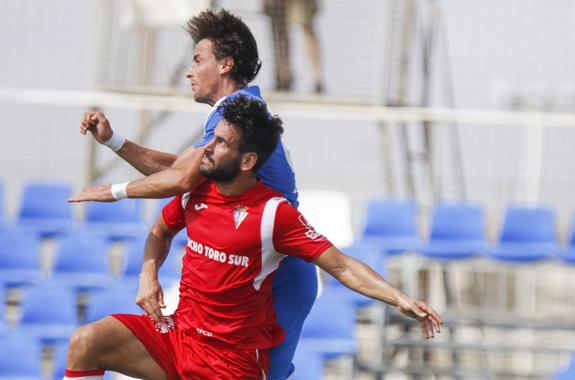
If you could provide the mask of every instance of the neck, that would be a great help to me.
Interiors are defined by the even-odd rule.
[[[241,174],[233,180],[229,182],[225,183],[219,182],[216,183],[218,191],[225,196],[235,196],[241,194],[253,186],[257,183],[256,177],[250,173],[248,175],[247,172],[245,176]]]
[[[226,78],[222,80],[218,89],[207,103],[212,106],[220,99],[246,87],[246,86],[240,84],[235,81]]]

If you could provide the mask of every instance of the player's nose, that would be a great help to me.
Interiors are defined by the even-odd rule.
[[[187,70],[185,74],[185,75],[188,79],[192,79],[193,77],[193,73],[192,66],[190,66]]]
[[[211,154],[213,151],[215,144],[215,139],[212,139],[209,143],[205,145],[204,150],[204,154],[209,153]]]

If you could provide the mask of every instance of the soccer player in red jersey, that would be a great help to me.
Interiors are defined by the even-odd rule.
[[[145,250],[137,302],[146,311],[146,315],[115,315],[79,328],[72,337],[69,348],[67,378],[102,379],[104,368],[145,379],[265,379],[268,367],[269,349],[283,340],[283,330],[276,320],[271,286],[274,274],[286,256],[296,256],[314,263],[350,288],[364,295],[390,304],[407,316],[418,319],[426,339],[440,331],[441,318],[431,307],[406,295],[366,265],[342,253],[309,225],[301,214],[278,192],[264,185],[255,174],[276,147],[283,129],[279,117],[270,117],[263,102],[239,95],[222,103],[223,119],[214,130],[214,138],[205,148],[200,167],[201,174],[211,179],[192,192],[177,197],[167,205],[149,234]],[[172,238],[184,227],[188,233],[188,243],[184,257],[178,308],[172,316],[163,316],[161,312],[163,297],[157,276],[158,270],[168,254]]]

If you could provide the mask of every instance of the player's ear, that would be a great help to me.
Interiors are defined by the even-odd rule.
[[[243,154],[242,153],[241,164],[241,170],[244,171],[249,171],[253,169],[257,163],[258,158],[257,153],[253,152],[248,152]]]
[[[230,73],[233,69],[235,65],[234,59],[232,57],[228,56],[223,58],[219,61],[220,65],[220,73],[222,74],[226,74]]]

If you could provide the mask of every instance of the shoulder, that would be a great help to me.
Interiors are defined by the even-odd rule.
[[[198,201],[199,200],[204,200],[208,199],[213,192],[213,182],[214,181],[210,180],[205,181],[195,189],[191,192],[184,193],[181,197],[180,201],[183,209],[185,209],[190,200]]]
[[[260,180],[257,185],[256,192],[259,196],[260,197],[266,200],[270,200],[275,199],[276,202],[280,202],[283,200],[287,201],[287,200],[284,195],[280,192],[269,186],[265,184]]]
[[[229,98],[232,99],[241,95],[253,99],[257,100],[265,104],[265,102],[261,95],[261,94],[260,90],[258,86],[250,86],[245,88],[244,88],[237,91],[229,95]]]

